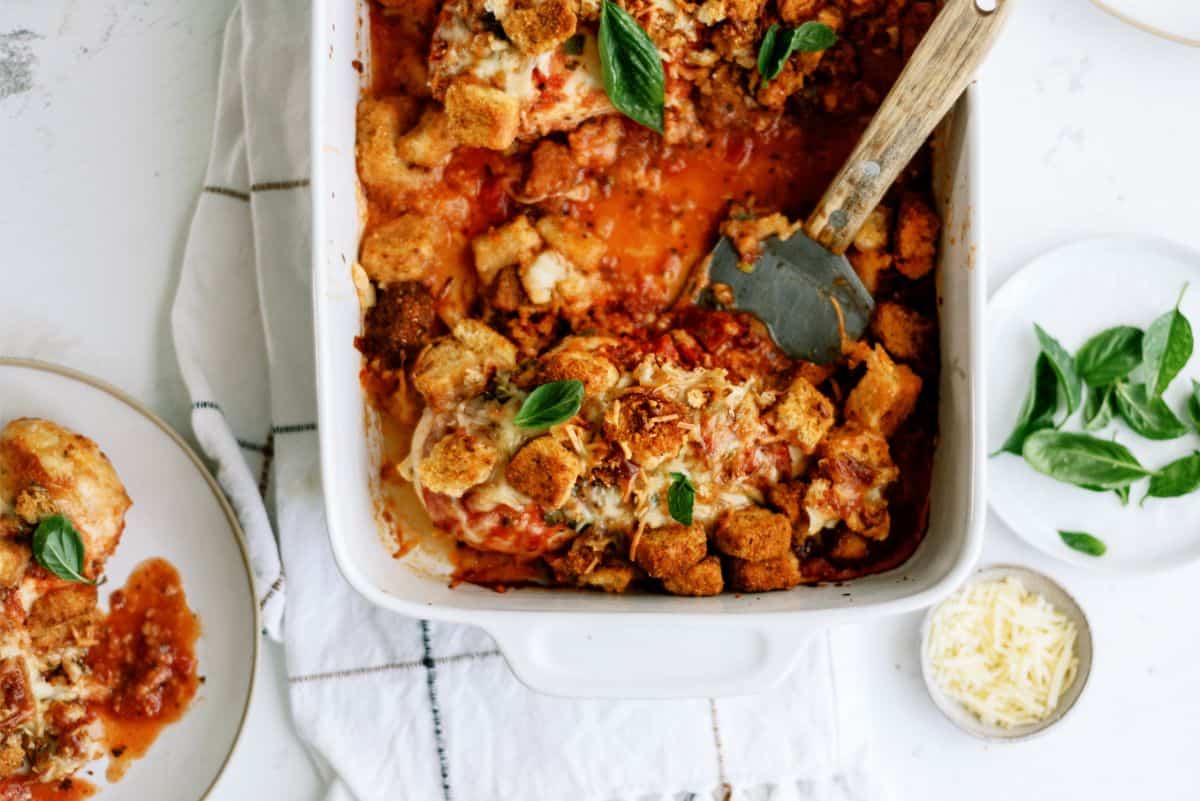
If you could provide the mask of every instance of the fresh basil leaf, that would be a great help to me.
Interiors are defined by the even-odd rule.
[[[1174,378],[1183,368],[1191,357],[1193,346],[1193,333],[1190,323],[1178,309],[1187,288],[1185,284],[1174,309],[1156,319],[1147,330],[1143,342],[1143,364],[1147,389],[1152,397],[1160,397]]]
[[[1099,486],[1080,484],[1079,487],[1090,491],[1101,493],[1113,492],[1120,500],[1122,506],[1127,506],[1130,499],[1130,485],[1124,485],[1111,489]]]
[[[1114,388],[1111,386],[1091,388],[1088,392],[1083,414],[1084,427],[1085,431],[1095,431],[1104,428],[1113,418],[1113,404]]]
[[[582,34],[575,34],[564,41],[561,47],[564,54],[578,56],[584,52],[585,44],[585,36]]]
[[[1108,329],[1094,336],[1083,345],[1075,357],[1076,371],[1084,382],[1093,387],[1103,387],[1125,377],[1141,363],[1143,334],[1140,329],[1130,326],[1120,326]]]
[[[1059,530],[1059,535],[1063,542],[1072,549],[1088,555],[1098,557],[1104,555],[1107,549],[1104,542],[1092,535],[1085,532],[1065,531]]]
[[[1167,465],[1154,473],[1151,477],[1149,488],[1143,501],[1149,497],[1166,498],[1186,495],[1200,488],[1200,452],[1196,452],[1188,456],[1183,457]]]
[[[696,489],[687,476],[681,473],[672,472],[672,483],[668,491],[668,508],[673,519],[684,525],[691,525],[693,521],[693,512]]]
[[[768,29],[760,45],[757,62],[758,70],[764,80],[771,80],[777,77],[792,54],[796,52],[819,52],[827,49],[837,42],[837,35],[829,25],[809,20],[793,30],[782,28],[777,24],[772,24]]]
[[[1034,469],[1057,480],[1088,489],[1116,489],[1130,484],[1150,474],[1127,448],[1117,443],[1080,433],[1045,430],[1033,434],[1026,439],[1023,449],[1023,457]]]
[[[1156,440],[1168,440],[1177,438],[1187,433],[1186,427],[1174,414],[1161,397],[1149,397],[1147,388],[1140,384],[1130,385],[1123,382],[1117,385],[1115,397],[1117,410],[1127,425],[1137,433],[1146,438]]]
[[[1062,345],[1035,323],[1035,330],[1043,352],[1048,358],[1058,377],[1059,383],[1063,389],[1067,405],[1067,412],[1065,419],[1070,417],[1081,404],[1082,398],[1082,382],[1075,369],[1074,360]]]
[[[59,514],[43,519],[38,525],[33,535],[32,548],[34,558],[38,564],[61,579],[74,582],[89,584],[95,584],[83,576],[84,562],[84,546],[81,536],[65,516]]]
[[[634,121],[661,134],[663,129],[665,78],[661,57],[655,44],[634,18],[620,6],[611,0],[602,0],[598,41],[604,89],[614,107]]]
[[[1020,456],[1025,439],[1034,432],[1053,427],[1058,405],[1058,381],[1057,376],[1047,357],[1040,353],[1035,363],[1032,380],[1021,408],[1012,433],[996,453],[1005,452]]]
[[[581,406],[584,395],[584,386],[581,381],[574,379],[547,383],[537,387],[527,396],[513,421],[518,427],[530,429],[542,429],[565,422],[577,414]]]
[[[1200,432],[1200,383],[1193,379],[1192,382],[1192,392],[1187,401],[1186,407],[1188,416],[1194,428]]]

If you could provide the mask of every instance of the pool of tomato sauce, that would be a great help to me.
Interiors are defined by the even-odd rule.
[[[630,317],[648,318],[675,298],[693,264],[710,250],[733,204],[780,211],[793,220],[806,216],[849,154],[870,119],[865,114],[840,116],[798,111],[759,131],[743,128],[713,130],[702,144],[672,146],[629,120],[623,120],[620,162],[661,175],[660,185],[650,191],[629,180],[605,180],[584,199],[543,202],[539,209],[569,217],[604,240],[608,251],[601,265],[602,276],[621,290],[616,301],[602,305],[590,321],[603,330],[610,308],[614,325],[630,328]],[[870,561],[843,566],[820,557],[804,560],[804,576],[809,582],[839,581],[892,569],[907,560],[918,546],[928,522],[933,446],[937,428],[937,365],[927,365],[921,372],[926,384],[916,411],[891,441],[892,455],[903,476],[888,492],[894,535],[876,546]],[[512,197],[524,173],[528,151],[513,155],[462,146],[453,155],[440,185],[424,192],[423,203],[429,203],[429,193],[471,198],[471,211],[456,245],[445,252],[441,280],[432,278],[433,287],[475,285],[468,239],[510,218],[518,207]],[[404,91],[400,65],[415,53],[426,53],[439,2],[418,0],[402,14],[385,14],[377,3],[372,5],[373,92],[380,96]],[[546,570],[539,560],[458,548],[456,578],[497,588],[545,581]],[[932,315],[933,276],[913,285],[895,287],[906,304]],[[367,229],[397,215],[396,198],[368,198]],[[704,313],[673,318],[672,324],[696,334],[711,326]],[[930,167],[925,151],[904,180],[927,186]],[[868,79],[888,86],[901,65],[895,62]],[[844,397],[860,373],[834,377]],[[528,510],[511,510],[510,520],[528,518]],[[886,279],[877,299],[889,296],[891,279]],[[396,441],[407,443],[410,431],[396,432]],[[399,554],[407,551],[401,530]],[[376,380],[364,370],[364,384]]]

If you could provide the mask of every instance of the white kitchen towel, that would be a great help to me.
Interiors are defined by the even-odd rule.
[[[310,301],[308,72],[309,18],[305,5],[293,0],[244,0],[227,25],[211,159],[188,240],[172,319],[178,360],[192,399],[194,432],[236,507],[248,539],[266,633],[285,641],[294,720],[330,782],[329,798],[365,801],[639,801],[643,799],[884,799],[862,769],[861,726],[844,719],[836,696],[845,673],[833,669],[829,638],[817,636],[807,648],[798,668],[782,686],[756,698],[656,702],[565,700],[535,694],[516,681],[488,635],[473,627],[412,620],[373,607],[352,590],[337,571],[326,537],[318,462]]]

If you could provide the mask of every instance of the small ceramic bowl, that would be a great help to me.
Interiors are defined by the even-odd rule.
[[[977,583],[1004,579],[1011,576],[1019,579],[1027,590],[1039,594],[1075,624],[1077,634],[1075,646],[1078,662],[1077,673],[1071,685],[1064,690],[1054,711],[1044,719],[1035,723],[1009,728],[986,724],[942,690],[934,677],[929,655],[928,643],[933,618],[940,606],[936,605],[927,612],[921,628],[920,639],[922,673],[926,687],[933,702],[950,721],[967,733],[992,742],[1014,742],[1030,738],[1045,731],[1063,719],[1079,700],[1088,681],[1093,659],[1093,644],[1090,625],[1081,607],[1061,586],[1043,574],[1024,567],[1007,565],[996,565],[980,569],[964,583],[964,587]]]

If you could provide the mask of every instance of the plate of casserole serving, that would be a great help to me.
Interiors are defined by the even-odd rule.
[[[539,681],[533,673],[584,670],[589,693],[695,693],[701,685],[678,680],[693,664],[706,674],[704,688],[740,692],[784,668],[798,627],[928,603],[963,577],[979,545],[978,303],[973,133],[965,101],[941,129],[941,148],[923,147],[872,212],[847,254],[855,277],[876,304],[869,330],[828,365],[787,355],[760,321],[713,294],[698,303],[689,286],[722,236],[748,267],[767,242],[786,240],[816,207],[937,15],[937,3],[879,4],[849,12],[827,3],[544,2],[500,4],[461,0],[420,4],[318,2],[314,41],[315,283],[323,470],[334,554],[351,583],[374,601],[404,612],[475,622],[495,635],[520,676],[544,689],[568,692],[568,681]],[[631,676],[622,684],[599,663],[554,667],[536,655],[571,650],[536,646],[523,655],[520,612],[619,616],[622,621],[741,626],[749,644],[739,661],[697,651],[701,636],[676,649],[674,683]],[[747,628],[752,615],[776,616],[778,642],[763,619]]]
[[[238,738],[250,699],[258,646],[257,611],[246,557],[232,510],[194,452],[160,420],[115,389],[80,374],[37,362],[0,358],[0,782],[0,799],[202,800],[216,782]]]

